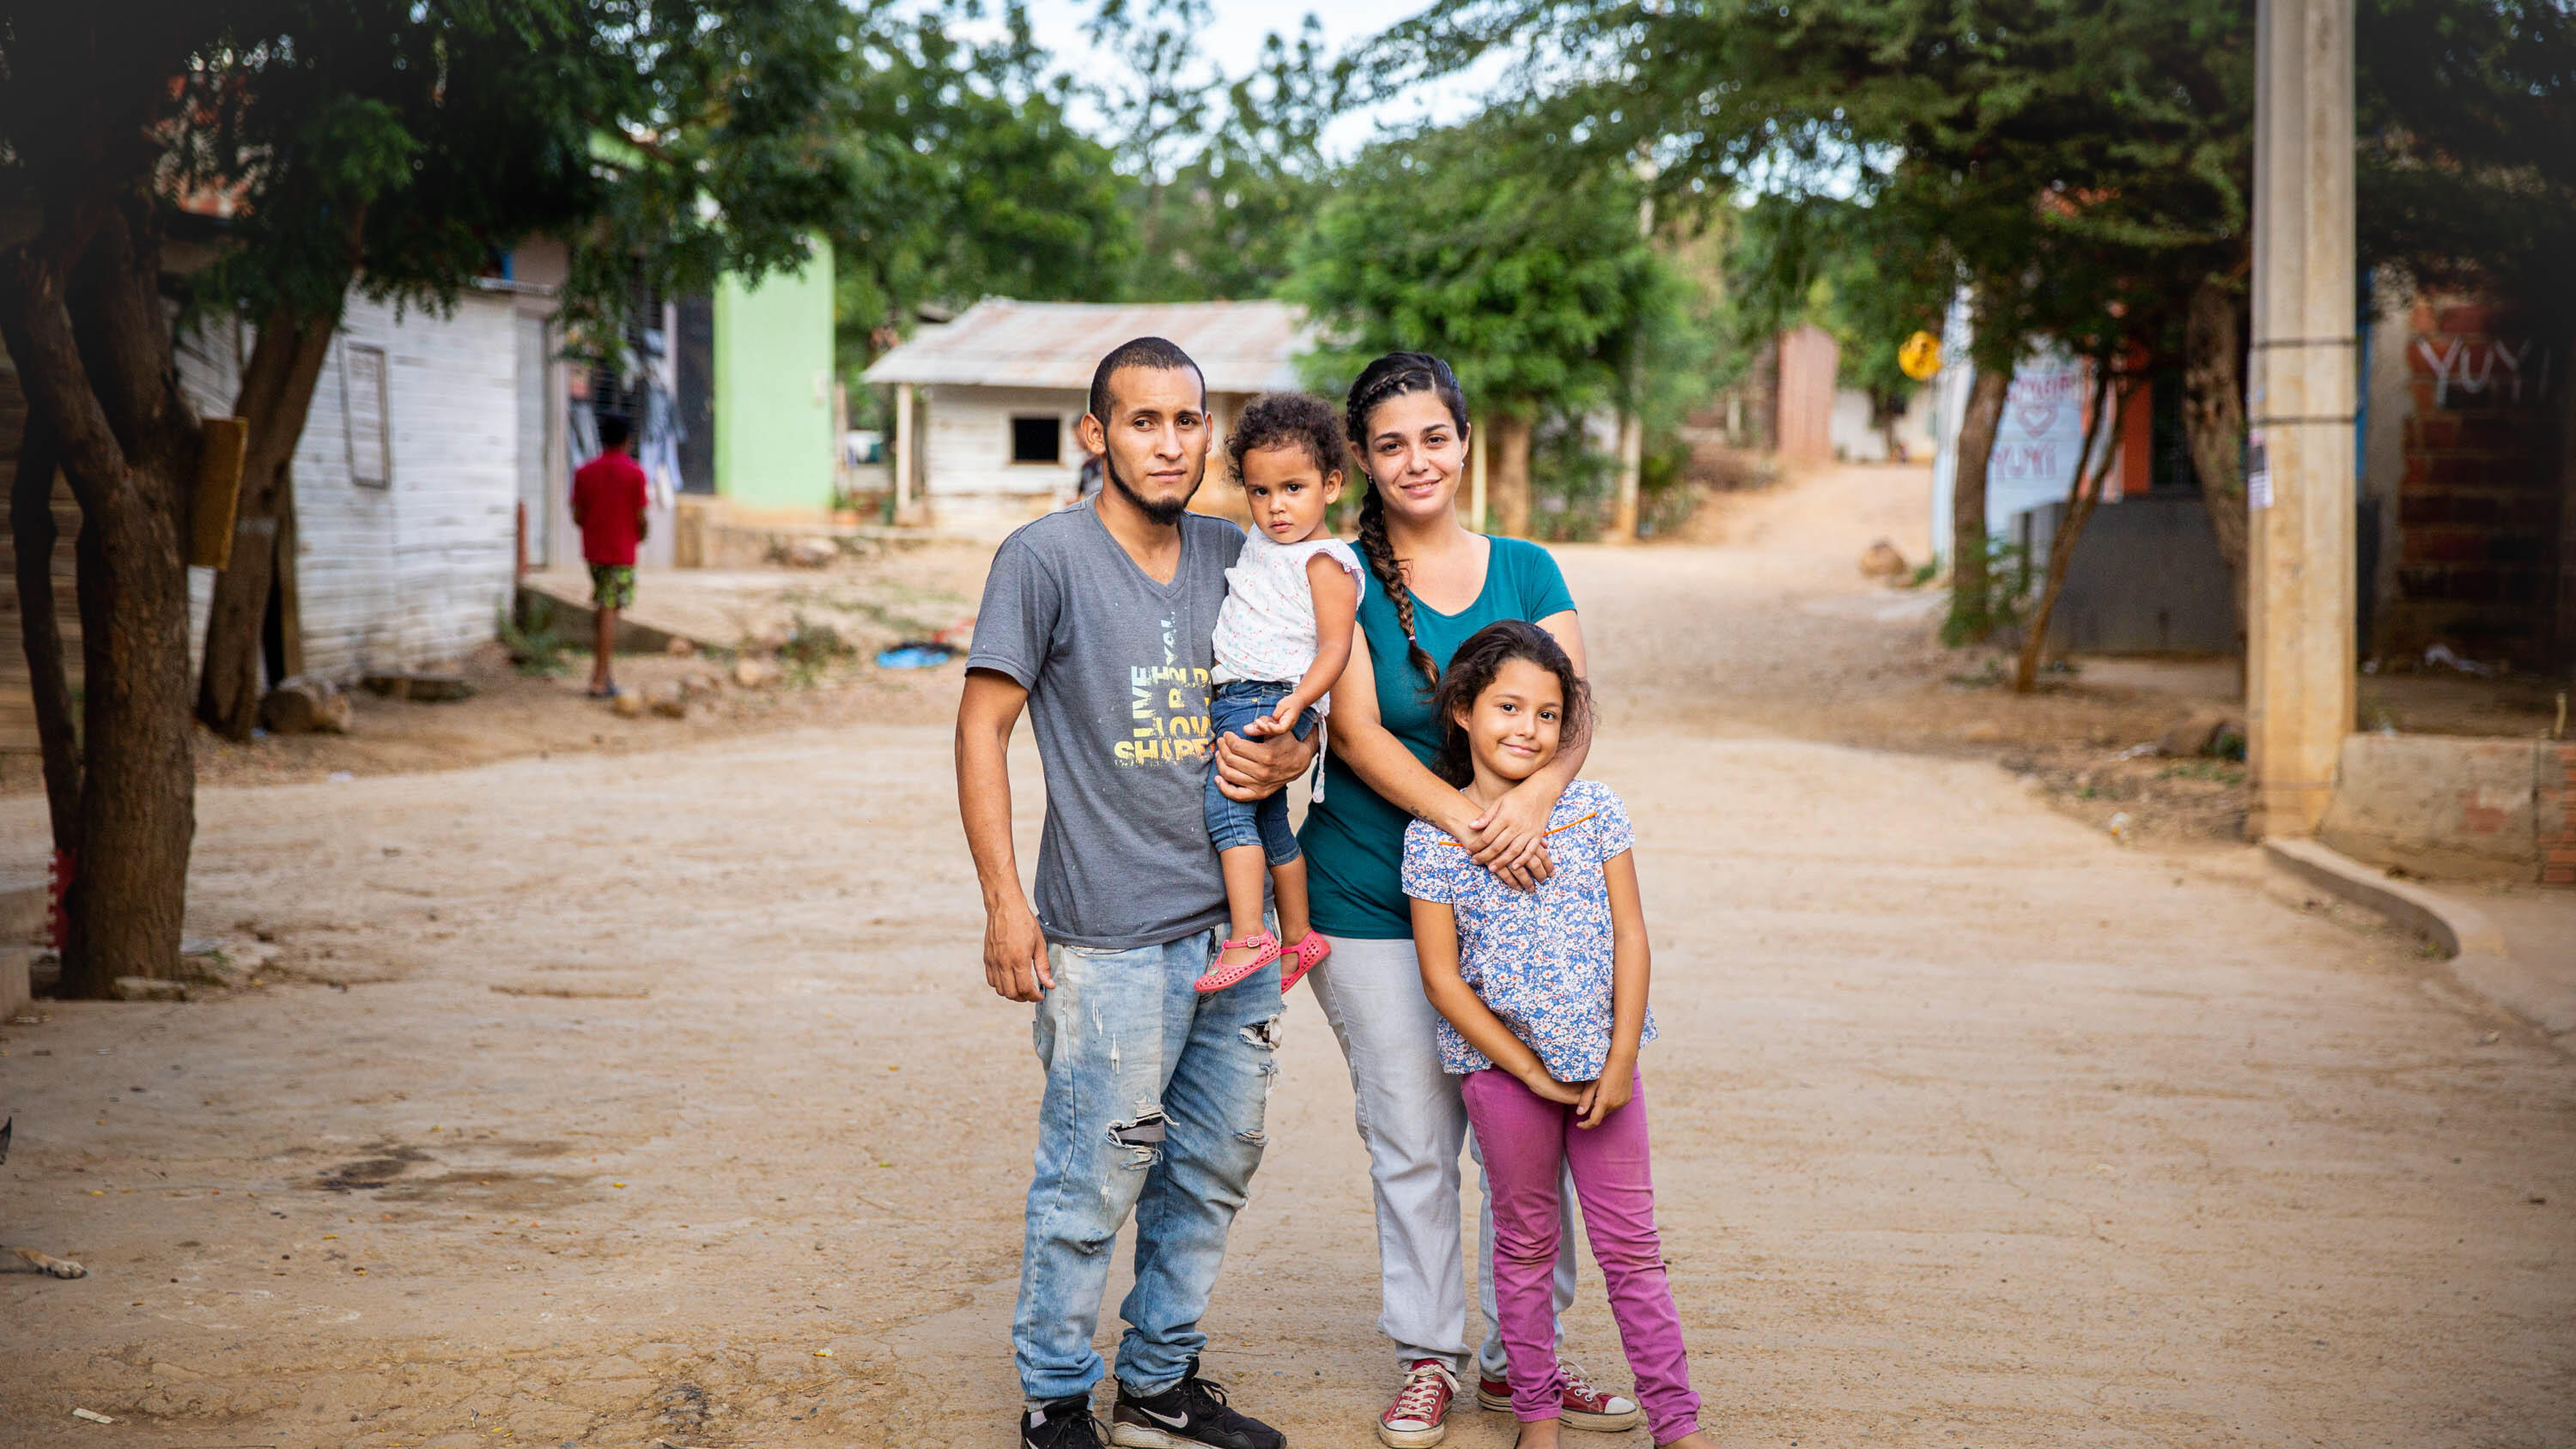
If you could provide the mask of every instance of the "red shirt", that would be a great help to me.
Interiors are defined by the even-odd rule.
[[[640,516],[647,506],[647,478],[639,464],[626,453],[614,450],[601,453],[575,472],[571,500],[581,528],[585,560],[592,564],[632,565],[637,555]]]

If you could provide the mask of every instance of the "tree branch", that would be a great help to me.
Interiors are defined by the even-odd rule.
[[[2106,365],[2096,367],[2095,403],[2070,481],[2066,511],[2052,538],[2042,592],[2030,615],[2018,657],[2013,687],[2016,693],[2032,693],[2052,613],[2061,594],[2077,540],[2098,502],[2108,474],[2118,457],[2117,445],[2104,450],[2099,464],[2093,462],[2094,447],[2107,417],[2116,417],[2129,392],[2130,377]],[[2088,465],[2092,468],[2089,484],[2086,476]]]
[[[40,740],[52,838],[58,851],[75,848],[82,764],[51,571],[59,533],[52,509],[53,481],[58,470],[58,449],[50,423],[40,411],[28,410],[11,497],[10,520],[23,645],[31,680],[31,692]]]
[[[149,213],[136,206],[118,206],[104,219],[75,284],[72,312],[76,336],[93,387],[131,460],[165,451],[192,457],[198,431],[194,413],[177,386],[168,318],[159,291],[159,235]],[[177,508],[174,518],[185,523],[186,479],[172,478],[168,497],[152,500],[156,506]]]
[[[196,713],[202,722],[232,740],[248,742],[257,723],[263,662],[262,635],[278,570],[293,568],[294,559],[281,555],[282,540],[292,535],[279,521],[293,505],[284,484],[336,326],[332,316],[299,317],[281,309],[264,318],[233,405],[235,415],[248,421],[249,442],[229,564],[217,577],[207,614]]]
[[[68,290],[72,265],[86,249],[88,227],[56,223],[36,240],[5,255],[8,287],[0,300],[0,336],[4,336],[29,403],[30,420],[42,415],[52,430],[59,460],[87,517],[94,517],[107,509],[113,491],[128,486],[129,468],[126,453],[88,381],[70,311]]]

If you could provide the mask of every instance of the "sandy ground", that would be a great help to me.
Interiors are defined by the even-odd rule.
[[[979,916],[952,803],[939,673],[916,708],[629,748],[553,751],[440,772],[205,791],[191,929],[275,949],[257,988],[191,1004],[51,1004],[44,1023],[0,1031],[0,1108],[18,1127],[0,1182],[0,1238],[85,1259],[85,1281],[0,1272],[0,1440],[14,1446],[1005,1445],[1015,1397],[1006,1346],[1036,1088],[1025,1010],[993,1000],[974,961]],[[1863,587],[1850,560],[1910,504],[1911,475],[1857,469],[1776,499],[1712,548],[1567,551],[1610,721],[1593,771],[1631,799],[1657,956],[1661,1041],[1647,1055],[1667,1244],[1710,1424],[1731,1444],[2566,1445],[2576,1436],[2576,1083],[2565,1055],[2458,990],[2413,944],[2273,895],[2241,847],[2122,844],[1986,758],[1891,753],[1854,743],[1946,698],[1975,701],[2011,751],[2023,716],[1931,671],[1906,598]],[[1271,1146],[1210,1315],[1210,1372],[1302,1446],[1362,1446],[1387,1390],[1364,1168],[1339,1055],[1304,992],[1291,999]],[[2121,744],[2146,705],[2107,688],[2037,704]],[[0,800],[0,873],[35,868],[41,816],[28,797]],[[1617,1378],[1616,1341],[1589,1270],[1574,1349]],[[1451,1443],[1502,1449],[1509,1419],[1466,1410]]]
[[[955,627],[973,614],[990,550],[933,545],[878,549],[829,569],[758,573],[650,572],[639,583],[640,614],[650,622],[726,647],[728,654],[690,658],[621,654],[614,664],[619,684],[642,693],[692,677],[714,683],[714,691],[693,698],[684,719],[624,719],[584,696],[590,661],[587,642],[562,629],[560,673],[523,673],[497,643],[453,664],[476,691],[463,703],[395,702],[358,689],[349,692],[354,718],[348,734],[262,737],[250,746],[234,745],[201,730],[195,736],[200,784],[220,787],[325,781],[338,772],[361,778],[463,767],[522,757],[596,753],[622,755],[803,727],[951,719],[957,683],[950,673],[876,669],[869,661],[880,648]],[[729,673],[733,649],[783,637],[800,618],[829,625],[856,653],[855,658],[764,688],[736,688]],[[0,754],[0,798],[41,792],[41,775],[33,756]],[[556,586],[578,597],[588,587],[556,575]]]

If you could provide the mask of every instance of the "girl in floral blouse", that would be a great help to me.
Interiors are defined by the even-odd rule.
[[[1552,873],[1531,892],[1507,887],[1449,836],[1421,820],[1407,828],[1402,870],[1425,992],[1444,1019],[1438,1029],[1443,1068],[1457,1076],[1483,1158],[1496,1219],[1493,1275],[1521,1449],[1555,1449],[1564,1387],[1556,1354],[1551,1279],[1559,1248],[1559,1178],[1569,1169],[1655,1444],[1708,1449],[1655,1227],[1647,1133],[1636,1054],[1656,1033],[1647,1003],[1649,959],[1627,815],[1615,792],[1581,778],[1567,788],[1550,817],[1547,844]],[[1551,761],[1562,740],[1580,735],[1588,697],[1570,658],[1543,628],[1509,620],[1486,627],[1457,649],[1433,703],[1446,732],[1434,769],[1479,805],[1488,805]]]

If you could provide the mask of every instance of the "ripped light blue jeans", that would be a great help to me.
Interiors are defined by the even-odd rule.
[[[1209,930],[1164,945],[1112,952],[1049,944],[1048,957],[1055,984],[1036,1009],[1033,1042],[1045,1075],[1034,1176],[1027,1198],[1023,1264],[1013,1330],[1014,1361],[1028,1400],[1049,1400],[1087,1393],[1105,1371],[1092,1343],[1118,1232],[1131,1210],[1138,1224],[1134,1287],[1119,1308],[1127,1327],[1117,1351],[1117,1376],[1130,1390],[1151,1395],[1179,1381],[1207,1341],[1198,1326],[1222,1263],[1227,1234],[1266,1146],[1265,1121],[1282,1006],[1275,964],[1222,991],[1201,995],[1192,985],[1215,957],[1221,931]]]

